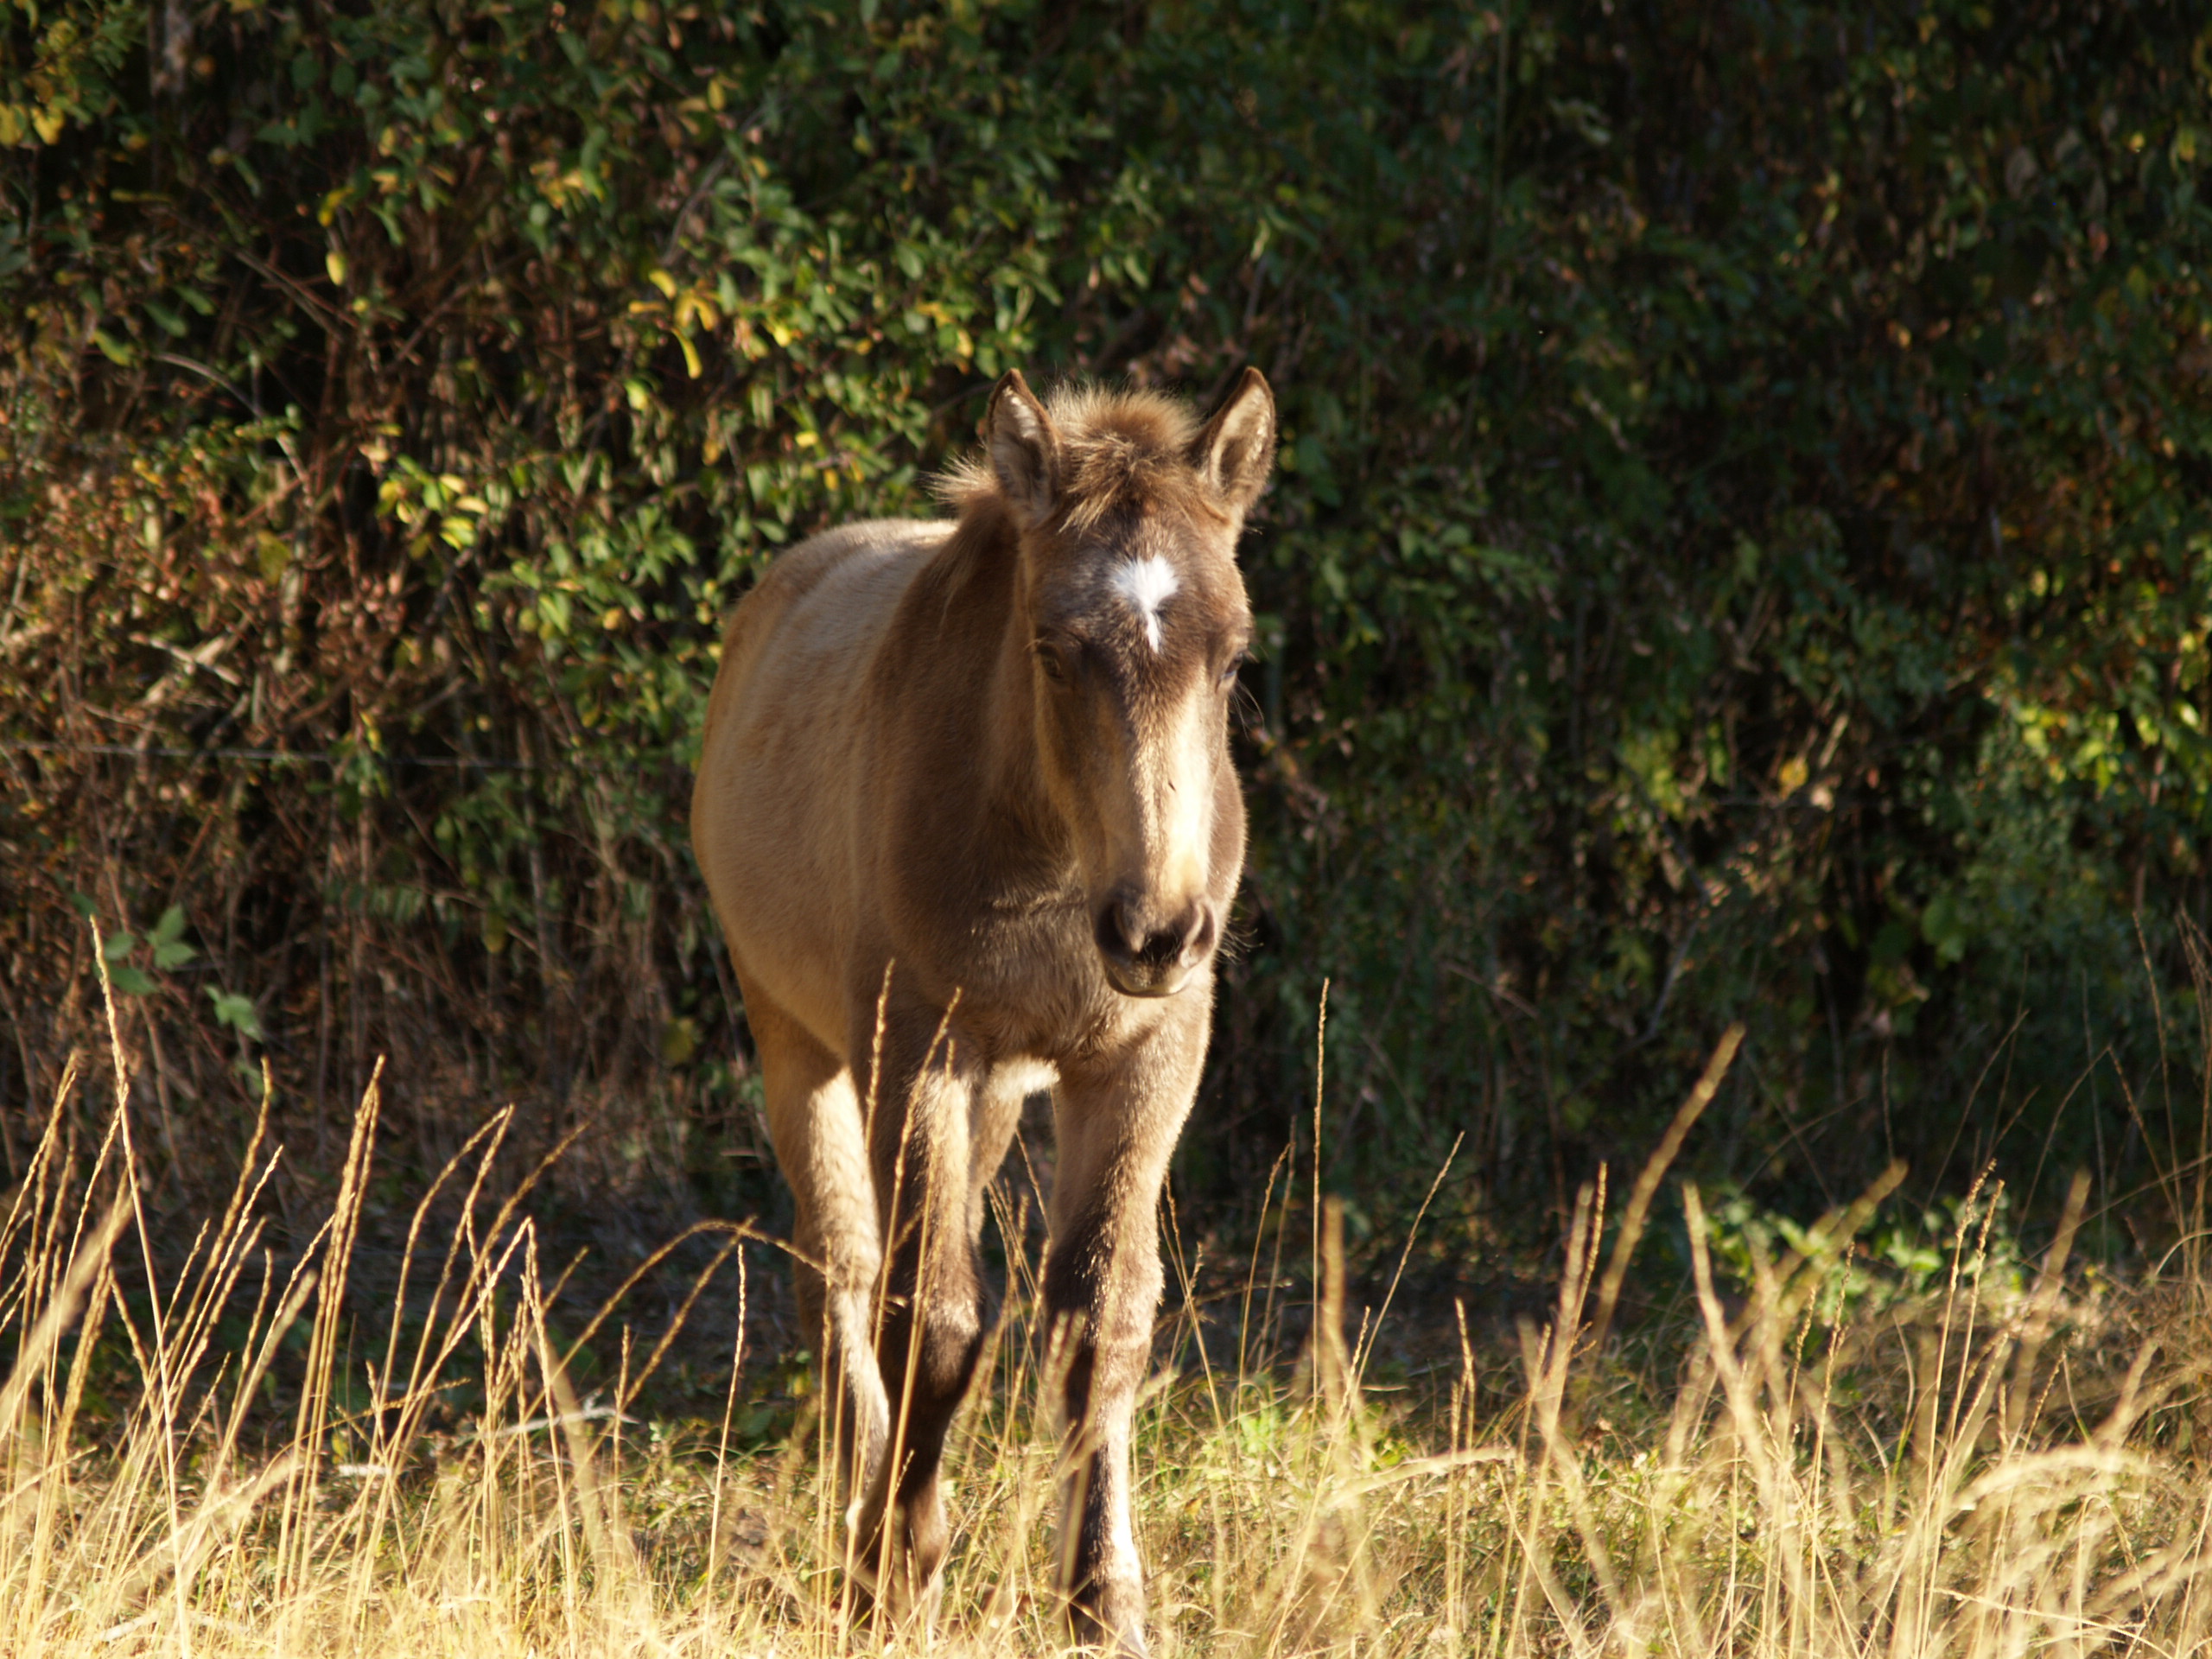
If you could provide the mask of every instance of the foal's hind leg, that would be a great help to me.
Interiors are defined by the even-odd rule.
[[[741,982],[746,1010],[763,1070],[769,1129],[778,1160],[796,1200],[795,1248],[803,1259],[795,1276],[809,1338],[821,1344],[824,1396],[841,1448],[839,1461],[849,1522],[876,1482],[889,1428],[889,1408],[871,1337],[881,1255],[861,1107],[849,1071],[807,1032],[750,983]]]

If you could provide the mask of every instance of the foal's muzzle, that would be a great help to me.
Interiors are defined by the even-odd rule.
[[[1118,991],[1131,996],[1160,997],[1174,994],[1213,950],[1220,938],[1217,906],[1205,898],[1193,900],[1177,914],[1163,919],[1141,902],[1118,895],[1108,900],[1096,917],[1095,937],[1108,978]]]

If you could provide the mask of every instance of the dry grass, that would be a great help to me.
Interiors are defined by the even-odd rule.
[[[2205,1327],[2194,1291],[2088,1297],[2065,1268],[2084,1189],[2037,1273],[1992,1271],[1990,1194],[1968,1203],[1935,1285],[1919,1295],[1871,1295],[1850,1247],[1881,1193],[1826,1220],[1726,1298],[1706,1253],[1698,1194],[1687,1188],[1696,1316],[1678,1344],[1632,1370],[1608,1335],[1625,1268],[1673,1151],[1727,1062],[1722,1052],[1607,1236],[1603,1184],[1581,1196],[1553,1317],[1510,1358],[1479,1363],[1462,1320],[1431,1411],[1380,1409],[1366,1389],[1382,1315],[1348,1314],[1337,1217],[1281,1186],[1231,1318],[1203,1322],[1187,1290],[1170,1319],[1186,1363],[1147,1395],[1139,1505],[1160,1653],[1851,1655],[2202,1654],[2212,1643],[2212,1494],[2191,1444]],[[546,1313],[552,1294],[524,1192],[495,1205],[484,1182],[505,1128],[495,1117],[421,1203],[407,1261],[423,1264],[372,1336],[346,1312],[346,1285],[377,1131],[374,1089],[360,1107],[336,1209],[295,1270],[280,1274],[258,1249],[269,1149],[257,1140],[232,1200],[146,1298],[157,1255],[134,1199],[137,1152],[119,1115],[102,1145],[79,1153],[51,1127],[0,1230],[0,1321],[16,1357],[0,1402],[0,1641],[11,1654],[407,1655],[1054,1650],[1058,1638],[1048,1577],[1052,1455],[1029,1422],[1036,1381],[1033,1263],[1017,1262],[1001,1334],[950,1465],[961,1527],[933,1636],[857,1629],[841,1592],[840,1544],[815,1428],[804,1421],[779,1450],[741,1454],[722,1421],[674,1433],[624,1415],[659,1354],[628,1352],[609,1406],[578,1405]],[[1313,1305],[1316,1338],[1287,1374],[1259,1363],[1292,1300]],[[270,1434],[269,1378],[280,1354],[289,1370],[282,1431]],[[1287,1279],[1260,1256],[1287,1249],[1317,1270]],[[455,1387],[473,1402],[458,1425],[431,1409]],[[425,1221],[441,1204],[462,1221],[435,1243]],[[96,1375],[126,1353],[127,1389]]]

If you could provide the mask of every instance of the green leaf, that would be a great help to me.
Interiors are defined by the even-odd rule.
[[[1921,919],[1921,932],[1925,941],[1933,947],[1940,963],[1948,965],[1958,962],[1964,955],[1967,942],[1967,916],[1955,899],[1949,893],[1940,893],[1926,906]]]
[[[121,931],[108,937],[103,943],[102,954],[111,964],[126,957],[137,948],[138,940],[130,931]]]
[[[223,991],[219,988],[211,986],[206,988],[219,1022],[233,1029],[249,1039],[262,1040],[264,1035],[253,1001],[249,997]]]
[[[109,360],[119,366],[129,367],[137,362],[138,353],[128,341],[118,340],[105,331],[97,327],[92,330],[91,340]]]
[[[137,996],[149,995],[158,988],[156,982],[144,970],[129,963],[121,963],[110,967],[109,980],[112,989],[119,995]]]
[[[148,938],[153,950],[156,968],[166,970],[179,967],[198,956],[197,950],[184,942],[181,937],[186,923],[181,906],[172,906],[164,912]]]

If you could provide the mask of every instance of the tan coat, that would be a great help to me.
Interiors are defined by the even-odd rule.
[[[823,1329],[849,1497],[854,1573],[899,1618],[931,1600],[947,1539],[937,1478],[946,1432],[973,1376],[983,1332],[976,1250],[986,1188],[1003,1158],[1025,1093],[1052,1087],[1058,1159],[1045,1285],[1067,1438],[1061,1576],[1077,1635],[1143,1650],[1143,1586],[1128,1512],[1127,1441],[1161,1285],[1155,1212],[1169,1155],[1193,1097],[1207,1039],[1216,946],[1242,868],[1244,812],[1227,750],[1227,704],[1251,624],[1233,549],[1273,461],[1274,401],[1250,370],[1203,430],[1166,398],[1070,390],[1041,403],[1016,372],[999,383],[985,420],[986,455],[947,480],[954,521],[860,523],[816,537],[779,558],[732,620],[711,700],[693,805],[693,842],[728,942],[764,1073],[771,1136],[796,1198],[805,1306]]]

